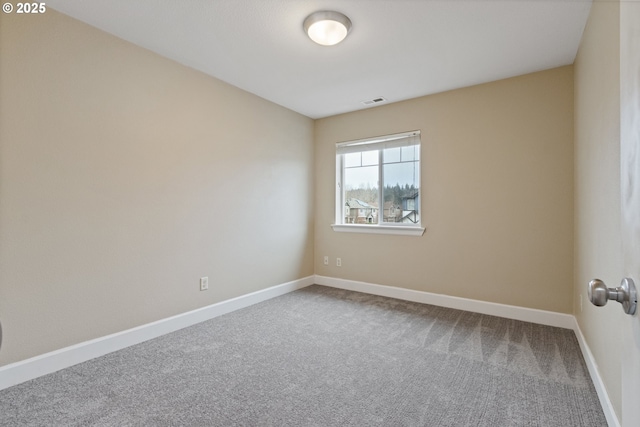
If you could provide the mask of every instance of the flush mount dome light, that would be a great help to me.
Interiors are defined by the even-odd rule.
[[[320,45],[329,46],[337,44],[341,42],[346,37],[352,26],[350,19],[346,16],[338,12],[332,11],[318,11],[308,16],[305,20],[303,26],[305,31],[312,40]]]

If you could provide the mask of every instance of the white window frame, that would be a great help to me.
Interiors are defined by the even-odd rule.
[[[382,223],[384,204],[382,197],[379,197],[378,218],[378,224],[344,224],[344,212],[345,200],[343,188],[344,172],[344,154],[350,151],[357,152],[359,147],[364,145],[379,146],[380,150],[380,160],[378,164],[380,181],[378,187],[381,194],[384,184],[382,154],[382,149],[397,146],[402,146],[402,141],[406,141],[418,139],[418,145],[421,149],[420,130],[352,141],[336,143],[336,176],[335,209],[335,222],[331,226],[334,231],[339,232],[369,233],[380,234],[390,234],[414,236],[422,236],[426,230],[421,223],[423,216],[422,212],[421,182],[418,186],[419,214],[420,222],[414,225],[408,225],[404,223]],[[422,155],[420,155],[420,165],[422,162]]]

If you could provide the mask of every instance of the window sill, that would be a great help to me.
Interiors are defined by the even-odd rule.
[[[421,227],[394,226],[374,225],[341,224],[340,224],[332,224],[331,226],[334,231],[339,232],[367,233],[372,234],[390,234],[397,235],[418,236],[422,236],[426,229]]]

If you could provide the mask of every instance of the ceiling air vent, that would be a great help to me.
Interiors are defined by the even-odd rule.
[[[375,98],[370,100],[362,101],[361,103],[368,106],[371,105],[383,103],[387,101],[384,97],[377,97]]]

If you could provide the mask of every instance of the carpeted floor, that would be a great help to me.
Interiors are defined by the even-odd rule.
[[[315,285],[31,381],[0,392],[0,426],[532,426],[607,426],[573,331],[324,287]]]

